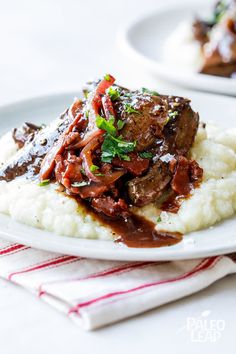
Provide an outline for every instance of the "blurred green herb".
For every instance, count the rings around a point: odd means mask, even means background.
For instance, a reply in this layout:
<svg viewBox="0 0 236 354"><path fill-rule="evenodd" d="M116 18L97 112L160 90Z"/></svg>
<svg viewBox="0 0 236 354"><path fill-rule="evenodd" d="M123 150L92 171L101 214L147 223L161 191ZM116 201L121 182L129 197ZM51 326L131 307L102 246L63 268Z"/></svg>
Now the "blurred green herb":
<svg viewBox="0 0 236 354"><path fill-rule="evenodd" d="M112 135L116 135L116 129L114 125L114 122L115 120L113 116L110 116L110 119L108 121L104 118L98 115L96 117L96 123L97 127L101 129L106 131L108 133Z"/></svg>
<svg viewBox="0 0 236 354"><path fill-rule="evenodd" d="M110 81L111 79L111 78L109 74L105 74L104 77L104 78L106 81Z"/></svg>
<svg viewBox="0 0 236 354"><path fill-rule="evenodd" d="M127 103L125 105L125 109L124 111L129 114L135 113L136 114L141 114L140 112L132 107L133 106Z"/></svg>
<svg viewBox="0 0 236 354"><path fill-rule="evenodd" d="M99 167L93 164L90 166L90 171L93 172L97 171L99 168Z"/></svg>
<svg viewBox="0 0 236 354"><path fill-rule="evenodd" d="M141 152L140 151L139 156L146 159L152 159L153 155L152 153L148 152Z"/></svg>
<svg viewBox="0 0 236 354"><path fill-rule="evenodd" d="M46 185L50 184L50 179L44 179L46 180L42 180L41 183L40 181L38 185L42 187L42 186L46 186Z"/></svg>
<svg viewBox="0 0 236 354"><path fill-rule="evenodd" d="M161 216L158 216L157 220L155 221L158 223L162 221Z"/></svg>
<svg viewBox="0 0 236 354"><path fill-rule="evenodd" d="M141 92L145 94L145 93L149 94L153 96L158 96L161 95L157 92L152 90L150 90L144 87L142 89L141 87Z"/></svg>
<svg viewBox="0 0 236 354"><path fill-rule="evenodd" d="M111 99L113 101L117 100L120 96L120 93L118 89L111 86L107 91L107 92Z"/></svg>
<svg viewBox="0 0 236 354"><path fill-rule="evenodd" d="M117 156L121 159L126 161L130 161L130 157L126 154L135 150L136 142L130 142L122 140L120 137L115 138L115 137L109 134L107 134L102 145L102 154L101 158L103 162L111 163L112 159L116 156Z"/></svg>
<svg viewBox="0 0 236 354"><path fill-rule="evenodd" d="M117 126L118 130L121 130L124 126L125 125L125 121L119 120L118 119Z"/></svg>

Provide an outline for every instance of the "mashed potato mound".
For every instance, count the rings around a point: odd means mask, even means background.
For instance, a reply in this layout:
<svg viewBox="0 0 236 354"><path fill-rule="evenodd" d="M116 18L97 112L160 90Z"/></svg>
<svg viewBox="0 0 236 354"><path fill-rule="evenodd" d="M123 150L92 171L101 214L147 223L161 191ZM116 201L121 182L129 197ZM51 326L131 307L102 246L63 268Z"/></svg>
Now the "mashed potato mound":
<svg viewBox="0 0 236 354"><path fill-rule="evenodd" d="M192 26L191 22L181 22L176 28L167 39L163 47L163 62L169 64L173 67L180 68L185 71L191 72L193 71L198 72L201 68L203 64L203 58L201 52L201 47L199 43L194 39L192 30Z"/></svg>
<svg viewBox="0 0 236 354"><path fill-rule="evenodd" d="M236 130L223 131L214 127L207 129L199 128L194 145L191 150L191 158L195 159L204 170L203 177L203 181L198 189L193 190L191 197L183 201L177 214L165 212L161 212L160 216L162 221L157 224L157 229L171 231L178 231L185 234L189 232L194 231L211 226L220 221L233 215L236 209ZM146 216L154 221L157 214L155 207L146 206L139 213Z"/></svg>
<svg viewBox="0 0 236 354"><path fill-rule="evenodd" d="M194 145L191 150L191 157L196 160L204 170L203 181L199 188L195 189L189 199L184 200L177 214L162 212L152 204L139 209L137 213L141 214L158 224L156 229L186 233L211 226L220 221L233 215L236 209L236 128L223 132L219 128L211 127L205 129L200 127L197 134ZM64 235L85 238L113 239L114 235L108 228L103 226L89 215L73 200L56 191L58 186L54 184L42 187L35 182L20 178L10 182L0 181L0 212L10 215L13 219L32 226ZM9 134L0 140L0 151L4 148L5 153L0 155L1 164L17 151ZM157 222L159 214L162 221Z"/></svg>

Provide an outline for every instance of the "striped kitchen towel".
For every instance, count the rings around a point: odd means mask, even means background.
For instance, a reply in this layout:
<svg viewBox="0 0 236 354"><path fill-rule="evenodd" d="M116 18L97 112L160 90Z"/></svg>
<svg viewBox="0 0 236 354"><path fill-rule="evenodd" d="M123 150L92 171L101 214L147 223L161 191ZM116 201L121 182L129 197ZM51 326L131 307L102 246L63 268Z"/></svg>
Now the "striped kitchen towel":
<svg viewBox="0 0 236 354"><path fill-rule="evenodd" d="M63 312L84 328L90 330L124 319L201 290L228 274L236 272L236 254L225 256L217 256L203 259L171 262L125 262L96 260L52 253L39 250L18 244L13 244L0 239L0 276L20 285L29 290L58 310Z"/></svg>

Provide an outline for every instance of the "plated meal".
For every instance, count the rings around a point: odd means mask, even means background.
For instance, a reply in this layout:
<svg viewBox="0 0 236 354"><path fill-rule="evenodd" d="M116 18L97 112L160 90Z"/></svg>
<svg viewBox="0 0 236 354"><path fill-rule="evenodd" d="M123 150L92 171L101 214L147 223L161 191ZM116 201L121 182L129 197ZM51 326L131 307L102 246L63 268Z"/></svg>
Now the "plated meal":
<svg viewBox="0 0 236 354"><path fill-rule="evenodd" d="M199 121L199 114L192 109L188 99L181 97L162 95L144 88L136 91L131 91L115 84L115 79L107 74L100 80L87 84L84 90L84 96L75 100L70 107L56 120L45 126L26 123L3 136L0 141L0 212L11 216L14 220L41 229L68 236L98 239L113 240L131 247L159 247L178 243L189 232L206 228L233 215L236 207L236 129L226 131Z"/></svg>
<svg viewBox="0 0 236 354"><path fill-rule="evenodd" d="M235 0L224 0L216 2L211 14L204 18L197 16L193 21L182 21L167 39L164 49L164 57L167 62L177 64L190 70L205 74L231 78L236 78L236 4Z"/></svg>

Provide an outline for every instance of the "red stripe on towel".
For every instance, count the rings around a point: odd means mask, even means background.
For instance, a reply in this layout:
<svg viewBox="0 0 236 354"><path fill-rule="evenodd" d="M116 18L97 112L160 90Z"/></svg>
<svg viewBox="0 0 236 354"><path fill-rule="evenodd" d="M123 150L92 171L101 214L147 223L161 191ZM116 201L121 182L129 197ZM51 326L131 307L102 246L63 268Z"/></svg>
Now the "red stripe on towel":
<svg viewBox="0 0 236 354"><path fill-rule="evenodd" d="M13 276L22 274L37 270L40 270L47 267L53 268L54 266L63 265L68 262L79 260L81 259L81 258L73 256L62 256L55 258L40 264L33 266L30 267L26 269L23 269L23 270L11 273L8 277L9 280L11 280Z"/></svg>
<svg viewBox="0 0 236 354"><path fill-rule="evenodd" d="M94 273L85 277L79 279L77 279L82 281L84 280L107 276L115 274L122 272L127 272L137 268L142 267L149 265L167 263L165 262L138 262L140 263L129 264L125 264L125 265L113 268L110 268L97 273Z"/></svg>
<svg viewBox="0 0 236 354"><path fill-rule="evenodd" d="M31 248L24 245L18 244L14 244L12 245L11 245L2 249L0 249L0 256L5 255L9 255L16 252L17 251L28 249Z"/></svg>
<svg viewBox="0 0 236 354"><path fill-rule="evenodd" d="M139 290L163 284L170 283L180 280L183 280L188 278L192 276L201 271L205 270L209 268L217 261L221 258L223 257L213 257L206 259L195 267L195 268L188 272L184 274L174 278L162 280L150 283L143 284L137 287L126 290L109 293L104 295L87 301L82 303L77 304L77 305L69 310L69 314L73 312L77 312L80 308L89 306L97 302L111 298L118 295L129 294Z"/></svg>
<svg viewBox="0 0 236 354"><path fill-rule="evenodd" d="M140 263L142 262L130 263L126 264L122 265L122 266L109 268L96 273L89 274L88 276L77 278L73 278L52 282L50 282L44 283L39 286L38 295L39 297L45 294L47 294L47 291L43 289L45 285L70 282L73 281L82 281L100 277L103 277L122 273L122 274L136 269L137 268L144 267L150 265L156 265L168 263L168 261L159 261L157 262L146 262Z"/></svg>
<svg viewBox="0 0 236 354"><path fill-rule="evenodd" d="M41 296L48 293L43 288L45 285L63 283L74 281L81 281L86 280L103 277L111 275L117 275L115 274L125 273L129 272L138 268L144 267L148 265L159 265L164 264L169 262L167 261L160 261L156 262L142 262L144 263L138 262L125 264L121 266L109 268L103 270L99 272L90 274L84 277L78 278L73 278L56 281L52 282L42 283L39 287L38 292L38 296Z"/></svg>

